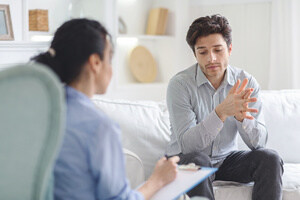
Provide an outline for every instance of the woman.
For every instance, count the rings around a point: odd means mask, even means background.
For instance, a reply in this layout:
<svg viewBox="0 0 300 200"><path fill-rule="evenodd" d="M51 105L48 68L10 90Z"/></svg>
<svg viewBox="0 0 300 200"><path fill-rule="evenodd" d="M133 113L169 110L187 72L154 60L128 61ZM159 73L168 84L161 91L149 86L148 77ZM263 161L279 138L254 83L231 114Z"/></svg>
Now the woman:
<svg viewBox="0 0 300 200"><path fill-rule="evenodd" d="M95 107L90 99L95 94L104 94L109 84L112 74L111 61L113 50L110 40L110 36L104 27L96 21L85 19L74 19L65 23L56 31L49 51L41 54L32 59L36 61L45 64L54 71L65 85L67 109L66 120L66 130L62 147L60 152L54 170L55 182L55 187L54 191L55 199L82 199L86 200L93 199L148 199L161 188L175 179L177 173L176 169L179 158L175 157L169 159L163 158L158 161L156 165L153 173L150 177L137 191L131 190L125 175L124 159L120 141L120 130L118 125L108 118L105 114Z"/></svg>

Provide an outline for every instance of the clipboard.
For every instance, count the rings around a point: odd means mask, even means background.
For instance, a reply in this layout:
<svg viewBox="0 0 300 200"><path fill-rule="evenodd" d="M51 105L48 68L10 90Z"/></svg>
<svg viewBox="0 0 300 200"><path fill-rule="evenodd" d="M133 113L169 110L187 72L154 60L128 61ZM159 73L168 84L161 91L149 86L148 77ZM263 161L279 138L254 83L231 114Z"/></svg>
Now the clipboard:
<svg viewBox="0 0 300 200"><path fill-rule="evenodd" d="M158 191L151 199L152 200L166 200L177 199L183 194L184 194L193 188L204 180L212 174L217 171L217 168L215 168L201 167L201 169L196 171L178 170L178 173L176 179Z"/></svg>

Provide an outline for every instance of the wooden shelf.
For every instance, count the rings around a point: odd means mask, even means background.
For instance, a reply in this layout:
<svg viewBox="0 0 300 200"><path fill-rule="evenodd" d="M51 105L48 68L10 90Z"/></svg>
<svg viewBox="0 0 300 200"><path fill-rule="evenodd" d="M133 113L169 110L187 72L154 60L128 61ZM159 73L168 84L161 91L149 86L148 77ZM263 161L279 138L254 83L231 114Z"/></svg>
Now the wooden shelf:
<svg viewBox="0 0 300 200"><path fill-rule="evenodd" d="M221 5L238 4L242 4L253 3L268 2L272 2L272 0L225 0L227 1L221 0L191 0L190 3L190 5L196 5L200 6L207 5Z"/></svg>
<svg viewBox="0 0 300 200"><path fill-rule="evenodd" d="M50 42L38 42L20 41L1 41L0 44L0 51L9 50L18 50L35 49L42 49L47 48L50 44Z"/></svg>

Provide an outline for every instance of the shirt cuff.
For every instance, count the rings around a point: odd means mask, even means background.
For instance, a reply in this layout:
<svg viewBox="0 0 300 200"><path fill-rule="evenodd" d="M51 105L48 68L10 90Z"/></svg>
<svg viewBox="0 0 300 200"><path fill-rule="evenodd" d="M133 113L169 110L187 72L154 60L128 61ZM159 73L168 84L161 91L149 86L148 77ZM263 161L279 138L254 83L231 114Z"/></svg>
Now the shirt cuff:
<svg viewBox="0 0 300 200"><path fill-rule="evenodd" d="M221 119L218 116L215 111L215 110L211 112L206 118L203 122L203 124L205 128L211 135L216 136L220 132L223 127L223 123Z"/></svg>
<svg viewBox="0 0 300 200"><path fill-rule="evenodd" d="M255 119L252 120L248 119L245 118L243 121L244 122L241 122L237 120L236 121L236 122L238 125L239 126L247 133L250 133L255 126L256 122L255 124Z"/></svg>

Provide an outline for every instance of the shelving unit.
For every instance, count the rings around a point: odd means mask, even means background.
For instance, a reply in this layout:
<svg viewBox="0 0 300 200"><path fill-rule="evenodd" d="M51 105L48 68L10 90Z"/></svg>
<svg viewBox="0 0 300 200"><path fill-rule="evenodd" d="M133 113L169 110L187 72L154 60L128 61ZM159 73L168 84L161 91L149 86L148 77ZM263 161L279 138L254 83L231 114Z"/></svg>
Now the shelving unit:
<svg viewBox="0 0 300 200"><path fill-rule="evenodd" d="M62 1L58 0L0 0L1 3L10 5L13 29L15 37L15 41L0 41L0 70L18 64L28 62L31 57L38 54L39 52L46 51L49 47L50 43L57 28L64 22L72 18L81 17L89 17L101 21L110 29L113 28L108 25L112 23L108 19L112 18L110 15L114 16L111 8L109 7L113 1L105 0L66 0ZM45 32L35 31L29 31L28 24L28 11L32 9L48 9L49 31Z"/></svg>
<svg viewBox="0 0 300 200"><path fill-rule="evenodd" d="M3 0L0 2L10 5L13 29L15 37L14 36L14 41L0 41L0 69L11 67L11 66L27 62L34 56L41 52L45 51L49 48L50 42L55 31L60 24L66 20L70 18L68 10L68 6L72 0L63 1L55 0L48 0L44 1L36 0ZM49 31L47 32L29 31L28 24L28 11L31 9L47 9L49 12Z"/></svg>
<svg viewBox="0 0 300 200"><path fill-rule="evenodd" d="M111 90L114 94L111 96L118 98L123 98L125 93L135 94L130 98L135 99L151 99L160 100L165 98L166 89L170 78L177 72L181 63L180 54L180 49L185 42L181 31L186 18L184 15L187 13L188 1L176 0L115 0L114 7L115 5L116 11L114 17L115 27L115 31L113 34L115 37L116 48L114 59L114 76L113 85ZM128 60L131 50L138 45L141 45L147 48L153 56L157 64L158 72L157 76L154 82L150 83L139 83L131 74ZM145 35L148 19L149 11L153 8L159 8L157 7L168 8L168 17L165 35ZM118 22L119 16L124 22L127 30L126 34L118 34Z"/></svg>
<svg viewBox="0 0 300 200"><path fill-rule="evenodd" d="M63 0L65 1L57 0L0 0L0 3L7 4L10 6L14 35L15 33L15 41L20 42L26 41L30 41L37 42L31 38L37 36L41 36L41 38L47 38L46 36L52 36L58 27L64 22L72 18L76 18L83 17L91 18L103 22L106 26L111 22L107 23L111 17L108 13L113 13L109 6L111 1L107 0ZM33 9L44 9L48 10L48 21L49 31L45 32L37 31L29 31L28 23L29 19L28 12ZM47 37L49 42L51 39L51 37ZM47 39L42 39L43 42Z"/></svg>
<svg viewBox="0 0 300 200"><path fill-rule="evenodd" d="M165 45L170 47L175 37L174 28L169 28L174 26L174 19L169 17L167 22L166 35L145 35L148 19L150 9L158 7L165 7L165 5L159 4L159 1L153 0L141 0L137 1L121 0L117 0L117 16L115 16L118 21L120 17L125 24L127 32L126 34L122 34L116 33L117 37L116 51L117 63L116 71L117 81L117 87L127 85L127 87L131 87L135 84L142 84L136 81L129 70L128 57L130 53L133 48L139 45L145 46L149 50L153 56L156 62L158 69L158 74L156 79L153 83L164 83L166 78L162 71L162 63L163 57L165 53L160 51ZM174 13L174 10L170 9L171 2L169 0L168 10L169 8L169 13ZM152 85L149 82L148 85ZM168 51L172 51L171 49Z"/></svg>
<svg viewBox="0 0 300 200"><path fill-rule="evenodd" d="M264 75L269 73L269 54L269 46L270 42L269 38L271 5L271 0L229 0L225 2L221 0L127 0L118 0L115 5L117 11L114 16L117 31L118 29L118 17L121 16L127 27L128 31L126 35L119 35L115 30L115 35L117 39L117 50L114 65L114 73L115 75L114 88L117 94L123 94L125 90L129 93L134 94L131 99L150 99L161 100L165 98L166 87L171 77L178 72L196 63L194 56L191 50L185 42L186 33L193 20L201 16L216 14L224 15L229 21L233 29L233 51L230 60L230 65L242 68L256 77L262 88L267 88L268 83ZM146 46L153 55L158 64L158 76L154 83L147 84L147 86L137 82L130 73L129 68L126 62L126 58L131 48L139 44ZM169 19L166 36L145 36L144 33L146 28L148 13L149 9L155 7L164 7L169 9ZM121 95L114 95L117 97L124 97ZM140 88L145 88L144 91Z"/></svg>
<svg viewBox="0 0 300 200"><path fill-rule="evenodd" d="M106 27L113 37L113 42L116 50L113 60L113 77L108 92L107 96L119 98L124 98L124 93L133 95L127 98L136 99L160 100L165 98L166 88L170 78L181 69L180 67L185 66L184 58L181 56L186 46L184 39L185 37L182 30L186 30L185 23L189 1L175 0L68 0L64 1L56 0L47 0L43 1L37 0L21 0L23 5L22 10L24 11L20 19L25 27L15 27L23 30L21 39L15 42L26 42L32 51L30 56L28 51L17 45L11 44L14 48L11 57L16 56L21 58L19 60L27 60L38 52L47 49L55 31L63 22L72 18L81 17L86 17L95 19L101 22ZM142 84L135 80L130 71L128 64L128 55L133 47L138 45L143 45L151 52L157 64L158 69L158 73L157 77L153 83ZM167 26L165 35L145 35L146 27L150 9L158 7L166 8L169 10ZM49 32L34 32L28 31L28 9L47 9L49 14ZM127 34L118 34L118 18L121 16L127 27ZM3 46L0 41L0 51L4 52L7 48ZM27 51L26 56L22 54L23 50ZM0 59L7 55L2 53ZM0 69L2 63L0 61Z"/></svg>
<svg viewBox="0 0 300 200"><path fill-rule="evenodd" d="M86 17L98 20L105 26L112 35L114 45L116 50L113 59L113 75L107 96L117 98L160 100L165 99L166 88L170 78L178 72L195 63L194 56L185 41L186 32L192 20L198 17L218 13L226 16L233 28L233 41L234 47L230 62L233 66L241 67L256 77L262 88L268 88L268 80L264 75L269 73L269 50L269 39L271 4L271 0L229 0L225 2L221 0L64 0L0 0L0 2L10 4L13 25L15 37L15 41L6 42L0 41L0 68L5 68L12 64L16 64L22 61L28 61L30 57L38 52L48 48L49 43L40 42L50 40L56 29L65 21L73 17ZM153 83L142 84L136 81L131 74L127 61L131 49L137 45L145 45L153 55L158 65L158 76ZM161 36L145 35L146 27L149 9L157 7L169 8L169 14L166 35ZM28 32L28 13L28 9L49 9L49 32ZM127 34L118 34L118 20L121 16L127 27ZM32 42L31 38L41 36L41 38Z"/></svg>

